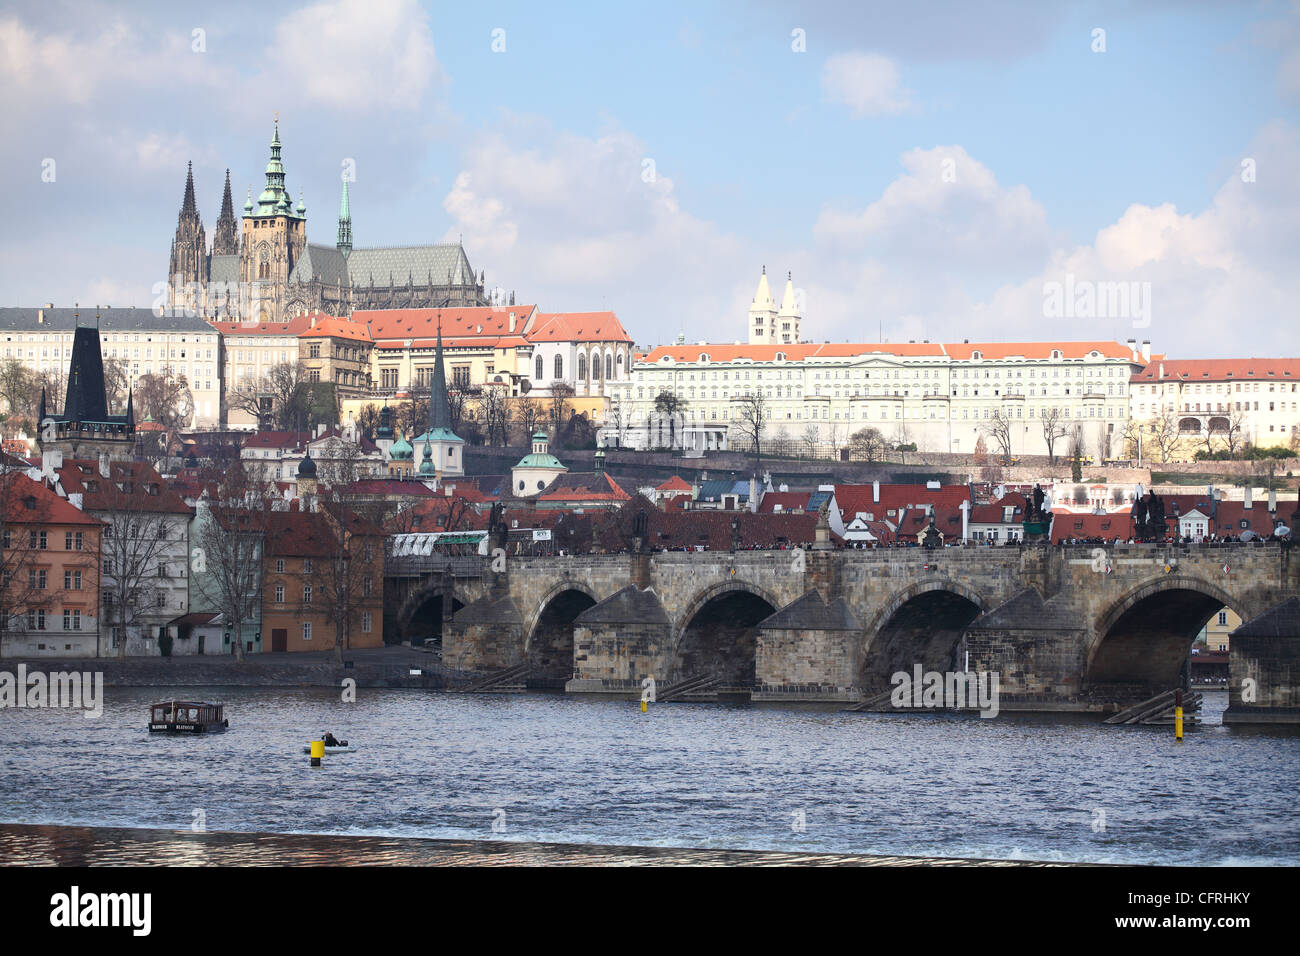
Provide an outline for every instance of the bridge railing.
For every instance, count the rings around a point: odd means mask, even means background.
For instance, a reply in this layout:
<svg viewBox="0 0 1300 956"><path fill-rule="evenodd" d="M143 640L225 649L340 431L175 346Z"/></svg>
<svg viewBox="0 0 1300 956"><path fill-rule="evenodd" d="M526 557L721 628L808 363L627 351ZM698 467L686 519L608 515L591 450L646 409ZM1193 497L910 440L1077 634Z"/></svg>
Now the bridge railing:
<svg viewBox="0 0 1300 956"><path fill-rule="evenodd" d="M434 573L451 573L453 577L482 577L485 559L478 556L457 556L438 554L429 555L391 556L385 559L385 576L415 576Z"/></svg>

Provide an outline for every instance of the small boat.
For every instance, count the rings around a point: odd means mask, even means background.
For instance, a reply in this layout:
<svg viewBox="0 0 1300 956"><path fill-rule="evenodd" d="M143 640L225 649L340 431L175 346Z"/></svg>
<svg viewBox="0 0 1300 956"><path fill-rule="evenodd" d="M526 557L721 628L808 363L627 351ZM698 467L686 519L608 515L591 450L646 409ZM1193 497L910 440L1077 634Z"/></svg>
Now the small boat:
<svg viewBox="0 0 1300 956"><path fill-rule="evenodd" d="M358 748L350 746L346 740L338 742L340 743L336 746L325 745L324 749L325 755L353 752ZM302 749L304 753L310 754L311 746L304 746Z"/></svg>
<svg viewBox="0 0 1300 956"><path fill-rule="evenodd" d="M224 716L224 705L220 703L175 700L158 703L151 706L148 728L150 732L183 733L207 733L218 732L228 728L229 722Z"/></svg>

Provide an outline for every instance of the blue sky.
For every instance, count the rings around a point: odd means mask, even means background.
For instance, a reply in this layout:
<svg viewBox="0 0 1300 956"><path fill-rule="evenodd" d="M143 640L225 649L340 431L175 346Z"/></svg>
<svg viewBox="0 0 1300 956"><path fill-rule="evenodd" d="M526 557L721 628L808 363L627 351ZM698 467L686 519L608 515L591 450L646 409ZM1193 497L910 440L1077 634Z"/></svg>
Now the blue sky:
<svg viewBox="0 0 1300 956"><path fill-rule="evenodd" d="M1296 354L1297 242L1300 238L1300 6L1287 3L970 3L452 4L326 0L301 4L17 3L0 10L0 213L11 226L0 240L0 302L149 304L161 278L190 159L210 239L227 165L238 196L260 189L273 113L279 110L289 190L306 195L310 239L332 242L341 162L355 160L354 233L358 246L464 239L472 263L497 284L550 311L614 308L638 342L739 339L759 268L793 275L806 304L805 333L816 339L1146 338L1171 355ZM1151 313L1058 321L1044 315L1044 286L1068 275L1081 282L1149 283ZM1247 341L1224 342L1224 329L1249 330ZM56 160L55 181L41 181L45 160ZM1094 52L1093 29L1105 30L1105 52ZM495 29L504 30L504 51L493 51Z"/></svg>

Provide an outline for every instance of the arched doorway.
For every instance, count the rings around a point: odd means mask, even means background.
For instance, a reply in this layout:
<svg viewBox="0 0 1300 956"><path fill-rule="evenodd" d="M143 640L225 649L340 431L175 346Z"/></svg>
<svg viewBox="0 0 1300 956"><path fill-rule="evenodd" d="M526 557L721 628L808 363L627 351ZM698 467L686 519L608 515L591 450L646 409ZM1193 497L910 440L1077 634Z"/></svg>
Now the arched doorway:
<svg viewBox="0 0 1300 956"><path fill-rule="evenodd" d="M450 617L465 605L453 595L444 596L441 591L428 594L416 604L409 617L404 633L411 643L432 647L440 655L443 638L444 602L450 600L450 611L445 617Z"/></svg>

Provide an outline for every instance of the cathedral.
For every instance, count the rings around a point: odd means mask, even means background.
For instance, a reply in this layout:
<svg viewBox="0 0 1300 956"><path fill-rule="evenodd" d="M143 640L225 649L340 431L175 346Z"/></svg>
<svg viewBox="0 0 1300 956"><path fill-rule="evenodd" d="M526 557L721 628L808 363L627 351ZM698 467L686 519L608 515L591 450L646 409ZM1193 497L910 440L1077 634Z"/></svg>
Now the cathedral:
<svg viewBox="0 0 1300 956"><path fill-rule="evenodd" d="M279 322L298 314L317 310L341 317L363 309L467 307L488 305L482 272L476 277L461 244L353 248L348 182L343 183L335 244L326 245L308 242L306 206L301 196L295 205L287 187L277 121L271 142L264 189L255 201L249 192L238 227L235 220L229 169L210 251L196 201L191 162L170 255L168 300L171 308L219 321Z"/></svg>

